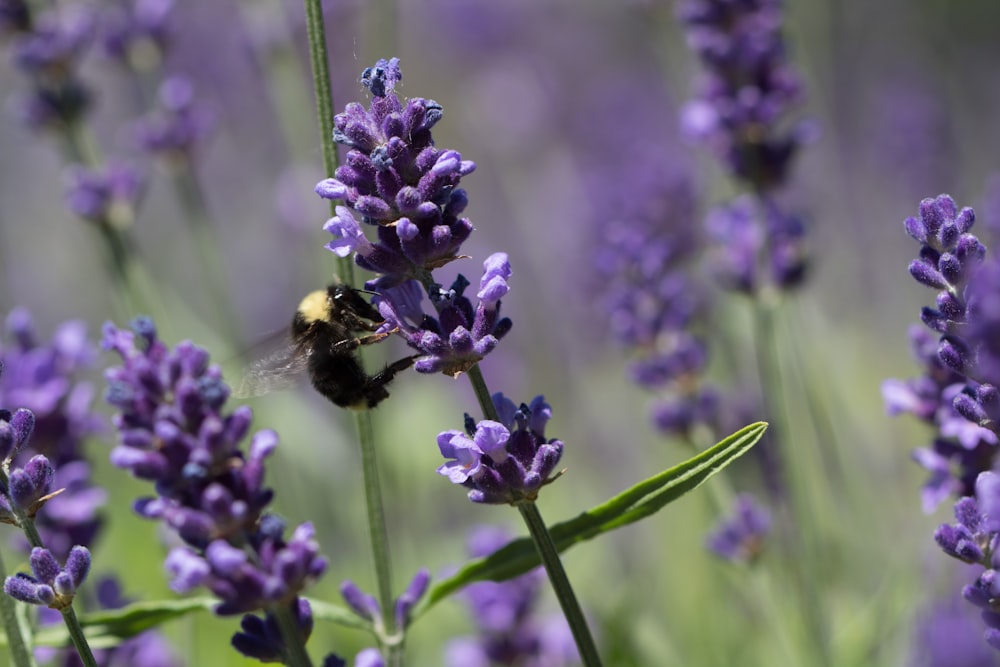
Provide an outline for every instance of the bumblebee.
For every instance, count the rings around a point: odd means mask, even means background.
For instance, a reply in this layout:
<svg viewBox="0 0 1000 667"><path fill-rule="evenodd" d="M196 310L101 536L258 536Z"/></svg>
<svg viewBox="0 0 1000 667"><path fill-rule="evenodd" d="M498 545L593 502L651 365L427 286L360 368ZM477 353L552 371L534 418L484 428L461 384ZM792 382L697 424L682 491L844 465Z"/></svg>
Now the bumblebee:
<svg viewBox="0 0 1000 667"><path fill-rule="evenodd" d="M419 355L409 356L387 365L377 374L367 375L357 354L359 346L377 343L389 336L392 332L375 333L384 320L375 308L356 290L346 285L332 284L325 289L312 292L301 301L290 326L288 344L281 350L251 365L236 393L240 396L252 396L291 386L295 381L295 377L304 371L317 391L337 406L353 409L372 409L389 396L387 386L397 374L411 366Z"/></svg>

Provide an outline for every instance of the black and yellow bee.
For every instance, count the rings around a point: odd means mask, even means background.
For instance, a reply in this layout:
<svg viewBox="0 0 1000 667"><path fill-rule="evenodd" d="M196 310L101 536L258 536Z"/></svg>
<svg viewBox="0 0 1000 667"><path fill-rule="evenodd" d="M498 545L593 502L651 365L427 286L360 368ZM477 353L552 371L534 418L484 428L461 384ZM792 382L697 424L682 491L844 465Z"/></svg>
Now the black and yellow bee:
<svg viewBox="0 0 1000 667"><path fill-rule="evenodd" d="M253 396L292 386L297 376L305 371L318 392L337 406L354 409L371 409L389 396L387 386L399 372L411 366L419 355L409 356L387 365L373 376L366 373L357 354L359 346L376 343L388 337L392 332L374 333L385 321L375 308L363 298L360 292L346 285L332 284L325 289L312 292L301 301L291 323L287 345L277 352L251 364L235 394L239 396Z"/></svg>

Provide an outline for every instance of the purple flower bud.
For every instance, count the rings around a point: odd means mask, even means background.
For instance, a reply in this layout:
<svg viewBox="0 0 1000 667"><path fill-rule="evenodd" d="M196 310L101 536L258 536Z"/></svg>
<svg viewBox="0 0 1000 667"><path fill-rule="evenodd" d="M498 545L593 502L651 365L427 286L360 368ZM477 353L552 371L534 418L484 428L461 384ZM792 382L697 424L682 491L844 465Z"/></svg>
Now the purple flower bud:
<svg viewBox="0 0 1000 667"><path fill-rule="evenodd" d="M264 662L284 662L287 651L276 617L268 612L263 618L250 614L244 615L241 620L241 631L232 636L232 645L237 651L246 656ZM310 637L314 622L310 606L306 598L295 598L290 606L297 628L302 637L303 644Z"/></svg>
<svg viewBox="0 0 1000 667"><path fill-rule="evenodd" d="M970 361L970 351L964 341L956 337L950 336L943 336L940 341L938 351L938 355L941 361L949 368L958 374L965 375L968 369Z"/></svg>
<svg viewBox="0 0 1000 667"><path fill-rule="evenodd" d="M50 585L41 583L22 572L12 577L7 577L4 584L4 592L15 599L30 604L49 606L56 600L56 594Z"/></svg>
<svg viewBox="0 0 1000 667"><path fill-rule="evenodd" d="M345 580L340 587L341 596L352 610L360 617L370 621L378 617L380 613L380 608L378 603L373 596L363 592L353 581Z"/></svg>
<svg viewBox="0 0 1000 667"><path fill-rule="evenodd" d="M955 397L953 404L955 410L967 420L976 424L983 424L989 422L989 417L978 402L972 397L967 394L961 393Z"/></svg>
<svg viewBox="0 0 1000 667"><path fill-rule="evenodd" d="M430 572L425 568L421 568L414 576L404 592L397 599L395 605L395 621L397 630L401 630L407 627L410 621L410 613L419 600L421 599L429 586L430 578Z"/></svg>
<svg viewBox="0 0 1000 667"><path fill-rule="evenodd" d="M46 457L41 455L35 455L23 467L11 470L9 479L10 489L10 498L17 507L33 516L38 507L37 505L41 498L50 492L55 472L52 466Z"/></svg>
<svg viewBox="0 0 1000 667"><path fill-rule="evenodd" d="M922 284L935 289L946 289L948 285L947 281L938 269L923 261L919 260L914 260L909 266L910 275L916 280Z"/></svg>
<svg viewBox="0 0 1000 667"><path fill-rule="evenodd" d="M380 652L374 648L366 648L357 654L355 658L354 667L385 667L386 663Z"/></svg>
<svg viewBox="0 0 1000 667"><path fill-rule="evenodd" d="M170 582L171 589L179 593L189 592L200 585L210 573L210 567L206 560L187 548L179 547L172 550L165 561L165 568L172 578Z"/></svg>

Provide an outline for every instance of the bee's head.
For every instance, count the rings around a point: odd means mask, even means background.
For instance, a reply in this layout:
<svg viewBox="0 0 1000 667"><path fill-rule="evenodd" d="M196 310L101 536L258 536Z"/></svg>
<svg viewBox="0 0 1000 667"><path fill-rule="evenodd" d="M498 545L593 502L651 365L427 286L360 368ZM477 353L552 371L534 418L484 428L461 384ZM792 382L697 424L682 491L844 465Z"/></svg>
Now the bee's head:
<svg viewBox="0 0 1000 667"><path fill-rule="evenodd" d="M363 292L347 285L333 284L328 287L326 292L331 319L337 319L349 322L358 318L381 322L382 319L378 312L363 296Z"/></svg>

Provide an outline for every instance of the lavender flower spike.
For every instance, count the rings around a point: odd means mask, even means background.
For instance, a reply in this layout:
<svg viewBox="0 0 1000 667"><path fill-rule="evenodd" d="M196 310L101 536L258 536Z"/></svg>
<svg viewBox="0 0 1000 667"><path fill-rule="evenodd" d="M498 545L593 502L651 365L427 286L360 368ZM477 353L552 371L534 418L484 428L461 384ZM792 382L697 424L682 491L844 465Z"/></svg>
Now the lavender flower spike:
<svg viewBox="0 0 1000 667"><path fill-rule="evenodd" d="M474 229L468 219L459 217L469 203L465 191L458 186L462 177L471 173L476 167L456 151L435 149L430 129L442 118L442 107L432 100L415 98L403 103L394 92L395 84L402 78L398 58L388 61L382 60L363 74L362 82L373 95L370 109L354 102L334 118L334 141L350 147L344 164L337 168L334 177L320 182L314 190L323 198L344 200L349 210L359 214L363 223L378 226L378 241L355 256L358 266L385 276L383 283L390 286L412 278L424 281L430 271L458 258L458 250ZM360 232L350 213L338 210L337 215L325 228L337 237L330 247L343 257Z"/></svg>
<svg viewBox="0 0 1000 667"><path fill-rule="evenodd" d="M470 488L468 495L473 502L493 504L515 504L535 501L541 487L554 481L560 474L554 473L563 452L563 442L545 438L544 427L551 415L551 408L540 395L528 405L522 404L518 407L500 392L492 397L502 422L487 420L476 423L467 417L466 431L446 431L438 435L439 449L444 457L451 460L440 466L437 471L454 483Z"/></svg>
<svg viewBox="0 0 1000 667"><path fill-rule="evenodd" d="M685 0L678 4L678 17L685 27L688 46L702 61L704 68L697 96L683 111L683 129L689 138L706 143L734 175L759 190L767 190L786 181L791 162L799 147L813 138L815 130L811 123L800 122L787 131L780 131L779 126L786 113L802 99L802 80L787 61L787 50L781 33L783 21L781 0Z"/></svg>
<svg viewBox="0 0 1000 667"><path fill-rule="evenodd" d="M186 591L202 584L221 599L215 613L226 615L297 604L298 594L325 572L327 561L321 556L311 523L300 524L286 541L284 521L266 511L274 492L264 486L264 463L278 445L277 433L261 430L252 436L246 454L240 447L250 428L251 412L245 405L227 414L224 409L229 393L218 368L209 364L207 352L185 341L171 350L159 339L149 318L134 321L131 333L106 324L104 346L121 354L123 366L109 370L107 400L120 410L113 420L120 433L120 444L112 453L112 461L140 478L155 481L157 496L139 500L134 508L143 517L163 520L188 546L173 549L166 563L174 590Z"/></svg>

